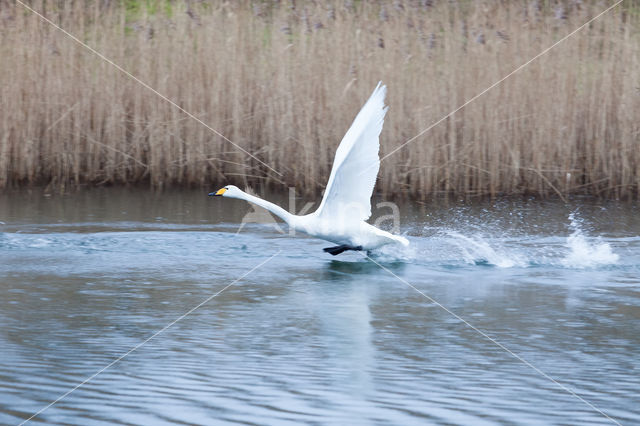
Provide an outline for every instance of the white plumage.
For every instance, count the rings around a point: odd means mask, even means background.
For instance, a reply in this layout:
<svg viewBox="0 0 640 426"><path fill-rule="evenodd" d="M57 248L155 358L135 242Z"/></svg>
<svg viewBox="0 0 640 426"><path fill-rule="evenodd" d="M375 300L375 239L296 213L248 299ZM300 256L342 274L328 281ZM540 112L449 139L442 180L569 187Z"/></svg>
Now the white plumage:
<svg viewBox="0 0 640 426"><path fill-rule="evenodd" d="M379 229L365 221L371 216L371 198L379 168L379 138L387 108L384 103L387 88L379 83L343 138L336 152L330 176L321 204L315 212L302 216L293 215L275 204L246 193L231 184L214 193L208 194L242 199L263 207L281 218L296 230L340 245L325 250L332 254L339 254L346 250L370 250L392 243L409 244L407 239Z"/></svg>
<svg viewBox="0 0 640 426"><path fill-rule="evenodd" d="M379 169L379 136L382 130L384 117L388 108L384 106L384 100L386 93L386 87L379 83L371 96L356 117L353 123L343 138L336 152L332 169L327 185L323 199L317 211L320 216L328 215L333 216L336 211L349 204L360 207L363 211L356 217L360 220L367 220L371 215L371 208L370 201Z"/></svg>

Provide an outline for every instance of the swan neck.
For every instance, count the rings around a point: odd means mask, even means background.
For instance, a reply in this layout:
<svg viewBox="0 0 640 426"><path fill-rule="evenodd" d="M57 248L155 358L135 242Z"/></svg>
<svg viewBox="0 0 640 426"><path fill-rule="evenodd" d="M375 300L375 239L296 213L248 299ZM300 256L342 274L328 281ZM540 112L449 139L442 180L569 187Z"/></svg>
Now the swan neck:
<svg viewBox="0 0 640 426"><path fill-rule="evenodd" d="M244 193L243 194L246 201L257 205L269 211L283 220L288 224L292 224L291 223L293 216L292 214L286 211L286 210L275 204L255 196Z"/></svg>

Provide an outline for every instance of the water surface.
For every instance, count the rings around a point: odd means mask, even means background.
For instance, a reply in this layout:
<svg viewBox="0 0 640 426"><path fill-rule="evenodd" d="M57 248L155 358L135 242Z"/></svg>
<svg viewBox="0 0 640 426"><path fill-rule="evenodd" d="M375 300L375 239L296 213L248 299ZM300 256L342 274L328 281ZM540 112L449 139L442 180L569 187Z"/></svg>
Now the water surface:
<svg viewBox="0 0 640 426"><path fill-rule="evenodd" d="M534 199L401 205L401 231L412 241L408 250L387 250L373 257L389 271L353 252L334 258L322 252L328 242L280 233L274 223L238 225L250 208L242 201L206 197L204 191L151 192L142 190L104 189L50 196L36 191L0 195L0 424L18 424L273 255L278 255L33 419L50 424L298 424L302 422L358 424L607 424L611 421L456 318L455 313L622 424L640 424L640 208L638 204L577 199L568 204ZM276 197L286 207L287 197Z"/></svg>

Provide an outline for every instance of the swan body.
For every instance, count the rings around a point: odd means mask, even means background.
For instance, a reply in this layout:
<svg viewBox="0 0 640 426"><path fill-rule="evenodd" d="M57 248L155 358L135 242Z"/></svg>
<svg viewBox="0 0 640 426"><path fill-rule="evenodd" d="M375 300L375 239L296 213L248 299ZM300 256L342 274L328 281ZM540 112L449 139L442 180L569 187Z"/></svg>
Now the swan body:
<svg viewBox="0 0 640 426"><path fill-rule="evenodd" d="M319 208L313 213L301 216L295 215L270 202L244 192L235 186L229 185L208 195L242 199L264 208L279 217L295 230L339 245L327 248L324 250L335 255L347 250L372 250L388 244L400 244L406 246L410 243L407 239L379 229L365 221L371 216L371 198L379 168L379 138L387 108L383 105L387 87L379 83L369 99L358 114L338 147L326 189Z"/></svg>

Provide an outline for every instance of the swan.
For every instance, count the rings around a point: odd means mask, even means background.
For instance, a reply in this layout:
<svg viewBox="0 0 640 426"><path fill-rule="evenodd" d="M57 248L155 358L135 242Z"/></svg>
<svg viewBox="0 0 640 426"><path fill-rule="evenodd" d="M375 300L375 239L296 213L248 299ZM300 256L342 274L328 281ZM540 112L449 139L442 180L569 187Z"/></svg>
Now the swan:
<svg viewBox="0 0 640 426"><path fill-rule="evenodd" d="M249 194L232 185L228 185L214 192L209 193L209 196L219 196L244 200L264 208L280 218L295 230L336 244L338 245L322 249L334 256L349 250L373 250L388 244L400 244L407 247L410 243L406 238L389 233L366 222L371 215L371 205L370 201L380 166L379 153L379 138L387 108L384 103L387 87L380 82L358 114L337 148L330 176L320 205L315 212L301 216L292 214L279 206L258 197Z"/></svg>

